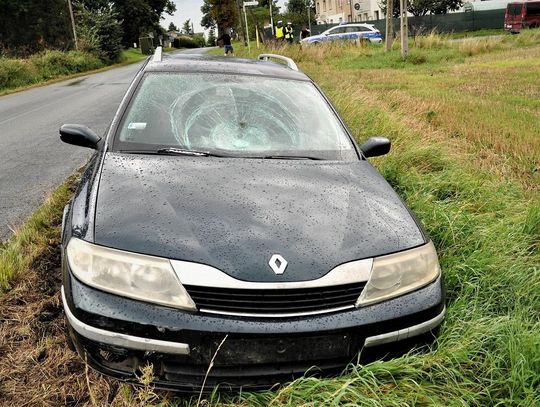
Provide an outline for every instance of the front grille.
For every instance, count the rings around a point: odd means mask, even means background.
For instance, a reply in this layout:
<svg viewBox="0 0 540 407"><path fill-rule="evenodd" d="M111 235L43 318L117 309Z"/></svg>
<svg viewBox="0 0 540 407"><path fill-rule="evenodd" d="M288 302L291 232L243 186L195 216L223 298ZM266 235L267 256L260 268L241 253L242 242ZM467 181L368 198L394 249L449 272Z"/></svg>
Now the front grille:
<svg viewBox="0 0 540 407"><path fill-rule="evenodd" d="M200 310L234 315L238 314L264 316L275 316L293 314L300 314L321 313L353 307L366 283L362 282L350 284L334 286L292 289L236 289L213 287L194 286L186 285L185 288Z"/></svg>

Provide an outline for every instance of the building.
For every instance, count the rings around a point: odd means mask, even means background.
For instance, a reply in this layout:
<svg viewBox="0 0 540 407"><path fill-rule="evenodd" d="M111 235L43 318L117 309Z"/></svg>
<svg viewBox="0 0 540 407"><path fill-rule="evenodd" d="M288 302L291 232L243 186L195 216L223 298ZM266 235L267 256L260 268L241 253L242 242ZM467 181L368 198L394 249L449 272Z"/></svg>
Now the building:
<svg viewBox="0 0 540 407"><path fill-rule="evenodd" d="M316 19L319 24L338 24L342 22L359 22L371 20L376 20L384 18L384 15L380 8L377 0L315 0L316 14Z"/></svg>

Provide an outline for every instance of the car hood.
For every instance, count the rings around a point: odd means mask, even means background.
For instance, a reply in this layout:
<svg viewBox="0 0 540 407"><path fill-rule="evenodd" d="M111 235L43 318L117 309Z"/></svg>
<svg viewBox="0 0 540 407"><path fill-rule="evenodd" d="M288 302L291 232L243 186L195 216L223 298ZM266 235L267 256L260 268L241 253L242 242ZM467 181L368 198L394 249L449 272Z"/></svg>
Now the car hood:
<svg viewBox="0 0 540 407"><path fill-rule="evenodd" d="M425 243L424 235L407 209L389 185L367 161L345 162L222 158L174 156L138 155L107 153L103 165L97 200L94 237L97 244L135 252L210 265L238 279L248 281L267 282L303 281L319 278L341 263L400 251ZM285 274L277 276L267 264L273 254L280 254L289 262Z"/></svg>

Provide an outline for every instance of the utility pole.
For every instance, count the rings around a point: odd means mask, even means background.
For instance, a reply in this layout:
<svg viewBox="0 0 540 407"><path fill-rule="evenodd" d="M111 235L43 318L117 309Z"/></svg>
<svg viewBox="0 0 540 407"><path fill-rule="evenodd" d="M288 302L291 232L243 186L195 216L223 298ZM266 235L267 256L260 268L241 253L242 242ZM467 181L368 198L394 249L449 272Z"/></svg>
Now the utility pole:
<svg viewBox="0 0 540 407"><path fill-rule="evenodd" d="M76 31L75 24L74 16L72 7L71 0L67 0L68 2L69 9L72 27L74 41L75 49L78 50L78 43Z"/></svg>
<svg viewBox="0 0 540 407"><path fill-rule="evenodd" d="M401 54L403 59L406 59L408 55L408 34L407 11L407 0L400 0L400 21L401 27L400 31L401 41Z"/></svg>
<svg viewBox="0 0 540 407"><path fill-rule="evenodd" d="M309 30L311 34L311 15L310 11L311 7L311 0L307 0L307 4L308 20Z"/></svg>
<svg viewBox="0 0 540 407"><path fill-rule="evenodd" d="M273 0L269 0L269 4L270 18L271 30L272 36L273 38L275 34L274 30L273 13Z"/></svg>
<svg viewBox="0 0 540 407"><path fill-rule="evenodd" d="M391 51L393 40L393 23L392 19L393 15L393 0L387 0L386 5L386 20L385 43L385 52Z"/></svg>

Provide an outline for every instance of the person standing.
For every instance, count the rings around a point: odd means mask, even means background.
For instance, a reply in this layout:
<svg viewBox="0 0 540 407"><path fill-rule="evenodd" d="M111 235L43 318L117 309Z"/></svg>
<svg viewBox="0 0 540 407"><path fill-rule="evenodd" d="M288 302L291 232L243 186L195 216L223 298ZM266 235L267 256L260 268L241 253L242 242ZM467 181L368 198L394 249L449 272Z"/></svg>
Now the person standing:
<svg viewBox="0 0 540 407"><path fill-rule="evenodd" d="M300 33L300 38L301 40L306 38L310 36L310 30L304 25Z"/></svg>
<svg viewBox="0 0 540 407"><path fill-rule="evenodd" d="M223 42L224 50L224 55L227 56L230 52L233 57L234 55L234 51L231 40L231 37L228 30L226 30L216 41L218 44L221 40Z"/></svg>
<svg viewBox="0 0 540 407"><path fill-rule="evenodd" d="M294 36L292 24L291 22L288 22L287 25L284 30L284 36L286 41L290 44L292 44L294 39Z"/></svg>
<svg viewBox="0 0 540 407"><path fill-rule="evenodd" d="M280 20L279 20L275 28L275 37L278 42L280 42L284 41L284 31L283 22Z"/></svg>

